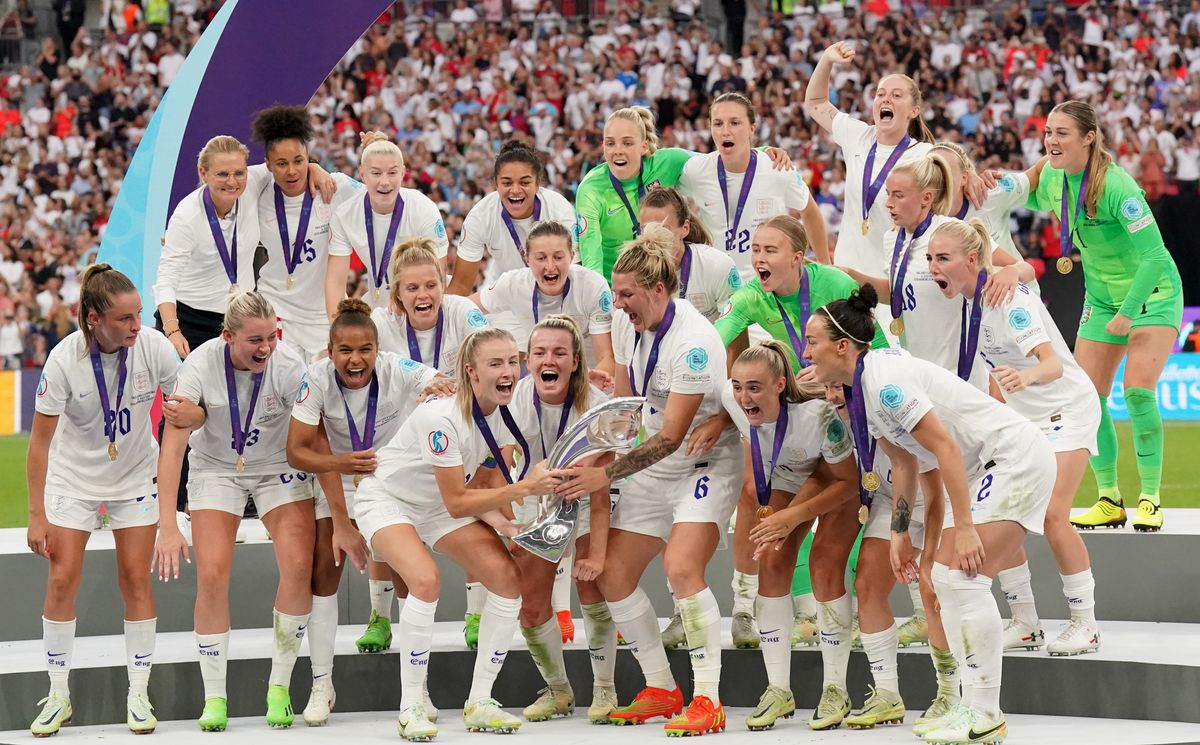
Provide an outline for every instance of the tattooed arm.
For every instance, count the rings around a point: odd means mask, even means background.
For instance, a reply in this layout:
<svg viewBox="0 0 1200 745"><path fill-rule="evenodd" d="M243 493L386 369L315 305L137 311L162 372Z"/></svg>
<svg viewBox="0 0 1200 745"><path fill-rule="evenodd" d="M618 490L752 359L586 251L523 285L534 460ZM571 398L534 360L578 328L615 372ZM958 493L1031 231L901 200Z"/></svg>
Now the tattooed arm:
<svg viewBox="0 0 1200 745"><path fill-rule="evenodd" d="M914 581L918 578L916 555L908 530L911 519L911 506L915 498L918 468L917 457L884 439L878 439L879 444L886 454L891 463L892 485L892 515L891 528L892 532L890 556L893 572L902 585Z"/></svg>

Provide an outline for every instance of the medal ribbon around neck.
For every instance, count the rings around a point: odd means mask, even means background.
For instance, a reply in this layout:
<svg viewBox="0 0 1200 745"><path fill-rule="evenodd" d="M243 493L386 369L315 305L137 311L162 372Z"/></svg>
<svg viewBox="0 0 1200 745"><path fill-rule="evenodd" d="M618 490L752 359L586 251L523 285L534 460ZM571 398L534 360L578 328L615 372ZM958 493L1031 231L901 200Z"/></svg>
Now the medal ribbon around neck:
<svg viewBox="0 0 1200 745"><path fill-rule="evenodd" d="M873 169L878 145L877 141L872 144L867 156L862 178L862 215L864 226L869 220L870 211L884 185L888 176L911 143L911 139L906 133L897 145L873 181L870 176Z"/></svg>
<svg viewBox="0 0 1200 745"><path fill-rule="evenodd" d="M781 394L779 398L780 411L777 420L769 466L764 472L759 430L759 425L751 425L750 443L756 496L759 506L759 515L760 519L774 513L769 504L771 493L771 481L786 435L789 417L787 402Z"/></svg>
<svg viewBox="0 0 1200 745"><path fill-rule="evenodd" d="M228 344L224 349L225 375L226 379L233 439L232 445L238 456L238 469L239 473L245 469L244 452L251 427L256 406L258 400L265 371L253 374L253 386L244 424L239 413L239 402L234 369Z"/></svg>
<svg viewBox="0 0 1200 745"><path fill-rule="evenodd" d="M516 249L524 264L528 266L526 251L522 243L512 217L503 205L500 209L502 220L507 230L515 245ZM534 208L532 216L535 223L540 219L541 210L542 206L540 198L535 196L534 201Z"/></svg>
<svg viewBox="0 0 1200 745"><path fill-rule="evenodd" d="M757 155L752 149L750 153L749 165L745 173L731 222L729 207L729 201L726 171L722 159L718 154L717 161L718 181L722 194L722 201L726 215L725 251L730 252L737 237L738 230L744 209L748 201L756 170Z"/></svg>
<svg viewBox="0 0 1200 745"><path fill-rule="evenodd" d="M869 508L872 498L871 493L881 485L878 475L874 471L874 465L877 443L869 434L865 402L861 381L864 365L865 351L857 359L851 386L842 386L850 419L852 435L857 453L860 472L860 480L859 495L862 508Z"/></svg>
<svg viewBox="0 0 1200 745"><path fill-rule="evenodd" d="M626 195L623 187L620 182L610 170L608 173L609 180L625 208L631 221L633 238L637 238L640 233L640 225L637 213ZM643 180L644 160L643 165L639 167L637 179L637 192L639 204L646 192Z"/></svg>
<svg viewBox="0 0 1200 745"><path fill-rule="evenodd" d="M929 212L918 226L914 232L911 239L906 242L906 230L902 226L898 230L897 237L893 248L890 273L893 280L891 285L890 300L890 311L893 319L900 319L904 310L903 289L909 263L908 254L912 244L924 235L931 225L933 213Z"/></svg>
<svg viewBox="0 0 1200 745"><path fill-rule="evenodd" d="M128 372L127 366L128 348L122 346L118 353L118 368L115 406L110 408L110 400L98 341L93 336L89 352L91 364L96 382L105 425L105 433L109 441L109 455L111 460L115 460L117 452L115 443L118 430L118 422L122 398Z"/></svg>
<svg viewBox="0 0 1200 745"><path fill-rule="evenodd" d="M238 219L239 202L235 202L233 210L233 221L234 225L231 244L227 244L217 216L216 208L208 188L202 191L202 200L210 230L220 259L231 287L235 287L238 283L237 225Z"/></svg>
<svg viewBox="0 0 1200 745"><path fill-rule="evenodd" d="M653 341L648 356L644 376L638 395L645 397L649 381L654 372L657 362L661 343L673 323L675 315L674 300L670 301L654 335ZM642 334L638 332L635 336L633 352L628 368L631 385L637 391L637 387L634 364L632 360L636 358L637 348L641 340Z"/></svg>
<svg viewBox="0 0 1200 745"><path fill-rule="evenodd" d="M377 260L377 253L375 241L373 212L369 194L364 195L364 202L365 224L368 244L369 248L370 268L373 286L377 297L387 279L387 275L391 257L391 251L396 239L399 225L403 216L405 205L403 200L397 192L388 228L382 257Z"/></svg>
<svg viewBox="0 0 1200 745"><path fill-rule="evenodd" d="M806 346L805 338L802 333L798 333L791 321L781 301L777 295L773 295L799 366L805 367L803 356ZM811 313L811 298L807 267L801 267L801 280L798 295L801 328L806 329Z"/></svg>
<svg viewBox="0 0 1200 745"><path fill-rule="evenodd" d="M479 405L477 400L472 400L472 417L486 443L502 474L508 484L513 484L514 480L502 455L501 450ZM499 409L504 423L516 440L524 456L521 472L518 479L524 478L530 466L531 454L527 443L516 424L514 419L506 406L500 406Z"/></svg>
<svg viewBox="0 0 1200 745"><path fill-rule="evenodd" d="M967 298L963 298L962 304L959 355L957 365L957 376L966 382L970 377L978 347L979 333L982 311L982 292L988 278L987 271L981 270L978 274L968 319Z"/></svg>
<svg viewBox="0 0 1200 745"><path fill-rule="evenodd" d="M278 184L274 184L274 203L278 229L280 234L282 252L288 278L288 286L290 287L292 275L301 262L313 205L313 197L309 190L305 189L295 241L290 243L284 195Z"/></svg>

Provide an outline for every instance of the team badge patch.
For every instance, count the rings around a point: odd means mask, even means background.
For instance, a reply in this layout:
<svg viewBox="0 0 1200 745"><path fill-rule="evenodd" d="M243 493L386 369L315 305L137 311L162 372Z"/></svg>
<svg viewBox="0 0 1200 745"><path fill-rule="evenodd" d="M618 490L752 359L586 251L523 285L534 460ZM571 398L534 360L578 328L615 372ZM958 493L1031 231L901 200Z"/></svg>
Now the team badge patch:
<svg viewBox="0 0 1200 745"><path fill-rule="evenodd" d="M310 395L310 384L306 373L298 389L295 400L295 405L303 404Z"/></svg>
<svg viewBox="0 0 1200 745"><path fill-rule="evenodd" d="M48 389L48 382L44 373L40 376L36 391L36 394L38 398L44 397Z"/></svg>
<svg viewBox="0 0 1200 745"><path fill-rule="evenodd" d="M414 360L405 358L405 359L400 360L399 365L400 369L407 372L414 372L421 369L422 365Z"/></svg>
<svg viewBox="0 0 1200 745"><path fill-rule="evenodd" d="M438 455L445 453L449 446L449 437L443 430L438 430L428 434L428 445L430 450L433 454Z"/></svg>
<svg viewBox="0 0 1200 745"><path fill-rule="evenodd" d="M580 238L587 230L587 221L585 217L581 215L577 215L576 221L574 225L574 232L576 239Z"/></svg>
<svg viewBox="0 0 1200 745"><path fill-rule="evenodd" d="M481 328L487 326L487 322L482 312L477 309L471 309L467 316L467 324L476 328Z"/></svg>
<svg viewBox="0 0 1200 745"><path fill-rule="evenodd" d="M613 308L612 295L610 291L606 290L602 292L602 293L599 299L599 307L602 313L611 313Z"/></svg>
<svg viewBox="0 0 1200 745"><path fill-rule="evenodd" d="M1011 176L1006 174L997 183L998 186L1002 191L1011 193L1015 190L1016 186L1015 180Z"/></svg>
<svg viewBox="0 0 1200 745"><path fill-rule="evenodd" d="M905 397L901 388L893 384L888 384L881 389L880 394L880 402L886 408L894 410L899 408L903 404Z"/></svg>
<svg viewBox="0 0 1200 745"><path fill-rule="evenodd" d="M1017 308L1010 311L1008 315L1008 323L1015 331L1021 331L1027 328L1031 325L1032 321L1030 314L1024 308Z"/></svg>
<svg viewBox="0 0 1200 745"><path fill-rule="evenodd" d="M439 218L435 224L434 229L435 237L439 239L446 239L446 230L444 222Z"/></svg>
<svg viewBox="0 0 1200 745"><path fill-rule="evenodd" d="M1123 201L1120 208L1122 215L1128 220L1134 220L1140 217L1143 213L1141 201L1136 198L1130 197Z"/></svg>
<svg viewBox="0 0 1200 745"><path fill-rule="evenodd" d="M709 360L709 356L706 350L697 347L692 349L687 353L686 360L689 368L694 371L701 371L706 368Z"/></svg>
<svg viewBox="0 0 1200 745"><path fill-rule="evenodd" d="M841 419L834 417L829 423L827 430L827 436L831 443L840 443L845 437L845 427Z"/></svg>
<svg viewBox="0 0 1200 745"><path fill-rule="evenodd" d="M731 268L727 276L727 284L731 289L735 290L741 287L741 279L740 274L736 266Z"/></svg>

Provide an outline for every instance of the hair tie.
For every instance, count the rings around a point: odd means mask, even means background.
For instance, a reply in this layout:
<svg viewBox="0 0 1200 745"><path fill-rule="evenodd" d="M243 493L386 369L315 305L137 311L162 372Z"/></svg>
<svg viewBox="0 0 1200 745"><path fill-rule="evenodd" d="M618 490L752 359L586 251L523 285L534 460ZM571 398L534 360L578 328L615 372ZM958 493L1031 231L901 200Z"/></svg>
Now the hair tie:
<svg viewBox="0 0 1200 745"><path fill-rule="evenodd" d="M824 307L818 309L823 312L836 327L848 338L861 345L868 346L870 342L861 340L848 333L831 313Z"/></svg>

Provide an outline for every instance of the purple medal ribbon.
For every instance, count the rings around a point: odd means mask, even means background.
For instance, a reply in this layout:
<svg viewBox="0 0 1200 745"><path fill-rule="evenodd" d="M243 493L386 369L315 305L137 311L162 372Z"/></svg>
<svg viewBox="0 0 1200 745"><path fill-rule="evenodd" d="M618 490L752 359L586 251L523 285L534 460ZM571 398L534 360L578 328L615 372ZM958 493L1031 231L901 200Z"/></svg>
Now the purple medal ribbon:
<svg viewBox="0 0 1200 745"><path fill-rule="evenodd" d="M620 182L610 170L608 173L609 180L624 206L632 223L632 233L634 238L638 237L640 233L640 225L637 214L626 195L623 187ZM637 190L639 204L646 192L643 180L643 166L639 168Z"/></svg>
<svg viewBox="0 0 1200 745"><path fill-rule="evenodd" d="M1067 177L1064 171L1061 199L1060 226L1060 252L1063 257L1070 258L1075 249L1073 241L1072 228L1068 220L1069 184ZM1079 192L1074 211L1073 224L1078 225L1080 213L1085 202L1090 174L1090 165L1084 169Z"/></svg>
<svg viewBox="0 0 1200 745"><path fill-rule="evenodd" d="M568 393L565 401L563 404L556 436L555 436L554 444L561 438L567 426L574 398L574 393L573 389L568 389ZM548 457L548 449L544 440L541 411L541 401L535 386L533 392L533 401L538 421L538 429L542 447L542 454L543 458Z"/></svg>
<svg viewBox="0 0 1200 745"><path fill-rule="evenodd" d="M679 270L679 276L680 284L679 297L686 299L686 294L690 278L690 274L692 266L693 253L692 248L689 244L685 242L683 254L681 258Z"/></svg>
<svg viewBox="0 0 1200 745"><path fill-rule="evenodd" d="M283 193L279 186L274 184L274 203L284 260L288 276L292 275L296 267L300 264L313 204L313 198L309 189L305 190L295 242L289 242L287 219Z"/></svg>
<svg viewBox="0 0 1200 745"><path fill-rule="evenodd" d="M673 299L668 305L665 312L655 332L653 341L648 356L643 381L638 395L645 397L650 377L654 371L658 360L660 344L673 323L675 312L675 307ZM634 390L638 390L635 374L635 370L632 360L636 356L637 348L643 334L637 333L635 337L634 348L628 368L631 386Z"/></svg>
<svg viewBox="0 0 1200 745"><path fill-rule="evenodd" d="M472 400L472 417L500 470L507 483L513 484L514 480L502 455L501 450L476 400ZM524 456L522 468L519 478L524 478L530 466L531 454L527 443L506 406L499 406L504 423L516 440Z"/></svg>
<svg viewBox="0 0 1200 745"><path fill-rule="evenodd" d="M215 206L207 187L202 193L202 200L212 236L229 281L230 285L238 285L237 224L239 202L235 202L233 213L233 219L234 225L232 239L232 252L226 243L224 235L220 225Z"/></svg>
<svg viewBox="0 0 1200 745"><path fill-rule="evenodd" d="M805 367L803 356L806 346L804 337L802 333L798 333L778 296L772 294L789 337L793 351L801 368ZM809 280L807 268L802 268L800 287L798 293L798 299L800 314L801 328L805 330L811 314L811 297L809 289Z"/></svg>
<svg viewBox="0 0 1200 745"><path fill-rule="evenodd" d="M903 289L908 267L908 248L926 232L931 224L933 215L930 211L914 232L911 241L906 242L906 231L903 227L899 228L893 251L890 274L893 279L891 286L890 298L891 314L893 319L900 318L904 309Z"/></svg>
<svg viewBox="0 0 1200 745"><path fill-rule="evenodd" d="M443 335L444 321L443 309L439 307L435 330L435 348L433 358L429 366L437 369L440 365ZM406 318L405 325L410 358L415 361L424 364L418 340L410 319Z"/></svg>
<svg viewBox="0 0 1200 745"><path fill-rule="evenodd" d="M535 281L532 299L532 310L535 326L539 321L539 289ZM560 304L559 313L564 313L565 301L569 293L570 287L570 278L565 281L563 292L560 296Z"/></svg>
<svg viewBox="0 0 1200 745"><path fill-rule="evenodd" d="M750 443L756 495L759 505L764 507L768 505L770 499L771 485L771 479L779 457L786 434L788 423L788 403L781 395L779 399L780 411L776 425L769 468L764 472L758 425L751 426Z"/></svg>
<svg viewBox="0 0 1200 745"><path fill-rule="evenodd" d="M512 218L506 209L502 206L500 211L503 222L509 233L524 264L528 266L526 251L523 245ZM533 215L534 222L540 220L541 208L541 199L535 196Z"/></svg>
<svg viewBox="0 0 1200 745"><path fill-rule="evenodd" d="M965 381L969 380L977 350L982 311L981 295L988 278L987 272L981 270L978 274L968 321L967 300L963 298L961 315L960 344L957 368L958 377Z"/></svg>
<svg viewBox="0 0 1200 745"><path fill-rule="evenodd" d="M233 366L228 345L224 349L225 373L229 402L230 414L233 439L232 446L238 456L243 456L250 431L254 413L261 389L264 373L254 374L253 387L244 425L240 416L238 395Z"/></svg>
<svg viewBox="0 0 1200 745"><path fill-rule="evenodd" d="M110 408L110 402L105 375L102 365L101 354L97 340L93 338L90 350L91 363L96 382L105 423L105 433L111 445L115 443L118 428L117 421L120 410L122 397L127 378L127 367L128 347L121 347L118 353L118 368L117 385L114 408Z"/></svg>
<svg viewBox="0 0 1200 745"><path fill-rule="evenodd" d="M352 450L356 452L370 449L373 445L379 393L379 385L378 374L373 371L371 381L369 385L366 415L362 437L360 437L354 418L345 395L345 387L339 375L335 371L335 379L342 395L351 442Z"/></svg>
<svg viewBox="0 0 1200 745"><path fill-rule="evenodd" d="M958 211L955 215L955 218L959 220L964 220L970 208L970 201L964 196L962 203Z"/></svg>
<svg viewBox="0 0 1200 745"><path fill-rule="evenodd" d="M755 174L757 157L755 151L751 150L750 154L749 165L744 175L732 221L730 224L728 188L726 182L727 174L722 159L718 156L717 161L718 181L722 194L722 199L726 214L725 249L727 253L734 250L741 218L752 186Z"/></svg>
<svg viewBox="0 0 1200 745"><path fill-rule="evenodd" d="M861 381L864 365L865 351L857 358L851 386L842 386L851 425L851 431L858 457L860 476L859 495L862 506L869 506L872 499L871 493L867 492L861 485L861 475L873 472L877 443L869 434L866 410Z"/></svg>
<svg viewBox="0 0 1200 745"><path fill-rule="evenodd" d="M871 180L870 175L873 168L878 142L873 143L868 153L862 178L862 217L864 221L868 220L870 210L882 189L887 177L890 173L911 143L910 137L906 134L893 150L891 154L874 180Z"/></svg>
<svg viewBox="0 0 1200 745"><path fill-rule="evenodd" d="M391 256L391 252L403 214L405 205L399 194L397 193L388 228L382 257L377 262L376 255L375 237L373 227L373 211L370 201L370 194L364 195L365 224L370 256L370 269L375 290L380 291L387 279L387 274Z"/></svg>

